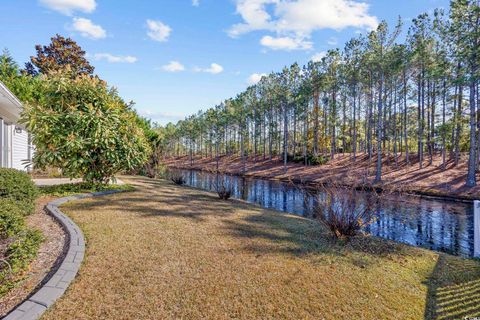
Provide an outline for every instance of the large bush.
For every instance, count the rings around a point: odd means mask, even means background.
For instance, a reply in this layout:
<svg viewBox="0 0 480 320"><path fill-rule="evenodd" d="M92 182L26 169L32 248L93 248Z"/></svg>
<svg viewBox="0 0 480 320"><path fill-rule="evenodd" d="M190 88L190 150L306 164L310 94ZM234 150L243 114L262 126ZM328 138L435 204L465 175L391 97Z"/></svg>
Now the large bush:
<svg viewBox="0 0 480 320"><path fill-rule="evenodd" d="M114 175L120 171L133 169L142 165L146 162L150 149L142 130L138 126L136 122L136 114L118 95L114 89L108 88L105 82L97 78L88 76L81 76L73 80L65 75L55 75L42 81L42 99L37 103L28 105L23 114L23 119L32 135L32 142L37 147L33 160L35 166L39 168L50 166L61 168L64 175L73 178L82 177L85 181L96 184L107 183Z"/></svg>
<svg viewBox="0 0 480 320"><path fill-rule="evenodd" d="M30 177L27 173L13 169L0 168L0 198L12 199L16 201L24 214L29 214L33 212L34 206L34 201L37 195L37 189Z"/></svg>

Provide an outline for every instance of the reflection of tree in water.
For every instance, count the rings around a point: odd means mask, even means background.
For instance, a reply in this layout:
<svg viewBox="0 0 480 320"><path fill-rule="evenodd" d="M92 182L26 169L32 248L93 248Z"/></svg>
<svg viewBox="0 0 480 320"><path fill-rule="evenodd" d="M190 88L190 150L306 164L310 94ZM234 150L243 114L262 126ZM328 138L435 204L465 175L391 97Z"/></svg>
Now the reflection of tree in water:
<svg viewBox="0 0 480 320"><path fill-rule="evenodd" d="M377 218L371 225L364 229L373 235L455 254L473 255L473 207L469 204L441 201L408 196L387 195L376 208ZM314 197L320 197L325 196L320 193L313 195L311 190L307 192L298 185L293 186L282 182L258 179L247 179L242 177L208 173L190 170L181 170L189 185L212 191L217 183L216 179L226 179L234 191L234 196L266 207L314 218L315 204ZM364 198L365 194L359 193L359 198Z"/></svg>
<svg viewBox="0 0 480 320"><path fill-rule="evenodd" d="M246 200L248 200L248 184L247 180L243 177L240 178L241 184L241 199Z"/></svg>

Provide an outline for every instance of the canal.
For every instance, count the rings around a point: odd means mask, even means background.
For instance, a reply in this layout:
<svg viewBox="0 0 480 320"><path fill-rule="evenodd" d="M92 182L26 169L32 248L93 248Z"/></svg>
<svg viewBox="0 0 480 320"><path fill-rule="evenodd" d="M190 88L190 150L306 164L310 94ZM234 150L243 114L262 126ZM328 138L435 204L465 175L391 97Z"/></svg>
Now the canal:
<svg viewBox="0 0 480 320"><path fill-rule="evenodd" d="M460 202L432 199L408 195L396 196L389 195L380 202L375 210L375 221L366 227L364 231L372 235L412 245L466 257L472 257L474 253L474 231L473 204ZM285 182L226 175L220 175L194 170L171 169L184 177L186 185L214 192L217 179L223 179L224 183L232 188L232 198L241 199L264 207L295 214L310 218L314 217L315 198L322 194Z"/></svg>

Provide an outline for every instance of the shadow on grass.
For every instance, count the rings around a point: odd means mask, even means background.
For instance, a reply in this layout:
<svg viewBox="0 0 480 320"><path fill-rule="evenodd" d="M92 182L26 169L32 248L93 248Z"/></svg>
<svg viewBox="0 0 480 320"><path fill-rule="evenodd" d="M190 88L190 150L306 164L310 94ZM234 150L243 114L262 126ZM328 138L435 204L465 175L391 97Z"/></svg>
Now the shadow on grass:
<svg viewBox="0 0 480 320"><path fill-rule="evenodd" d="M363 235L354 238L347 242L333 239L331 235L318 221L267 209L249 204L236 200L224 201L219 199L215 194L206 192L187 186L177 186L169 181L144 178L136 178L132 184L139 186L140 192L131 192L127 194L118 195L122 201L111 201L117 196L95 198L89 202L73 202L67 206L72 209L94 210L100 208L138 214L144 217L171 217L192 219L197 222L202 222L209 218L221 219L225 226L223 230L227 236L232 236L243 242L243 249L256 254L279 253L301 256L317 252L329 253L337 256L341 256L350 251L383 257L392 256L419 255L417 249L394 242ZM231 219L231 214L237 214L239 209L248 210L248 214L239 216ZM255 241L243 241L246 239L257 239L268 240L263 242Z"/></svg>
<svg viewBox="0 0 480 320"><path fill-rule="evenodd" d="M198 193L193 196L188 193L178 191L180 187L176 186L169 182L165 181L138 179L136 181L141 183L142 192L131 192L127 194L123 194L120 201L114 201L115 196L104 197L100 197L86 201L78 201L72 202L66 205L69 209L86 210L98 210L98 208L138 214L144 217L153 217L157 216L183 218L191 219L199 222L210 216L216 216L221 217L234 212L235 208L228 202L219 200L216 196L204 193ZM215 202L215 210L212 210L212 202Z"/></svg>
<svg viewBox="0 0 480 320"><path fill-rule="evenodd" d="M480 261L472 260L467 260L442 254L440 254L434 269L427 283L428 287L426 308L424 319L472 319L475 317L480 317Z"/></svg>
<svg viewBox="0 0 480 320"><path fill-rule="evenodd" d="M312 254L320 253L342 257L347 255L353 264L364 267L368 264L365 259L356 259L363 256L390 257L412 256L421 254L416 248L366 235L360 235L347 241L334 239L324 226L317 221L263 209L256 214L249 215L238 219L224 219L227 235L240 239L245 244L243 249L255 254L287 254L301 257ZM259 239L267 241L243 241ZM358 254L352 256L348 254L353 252Z"/></svg>

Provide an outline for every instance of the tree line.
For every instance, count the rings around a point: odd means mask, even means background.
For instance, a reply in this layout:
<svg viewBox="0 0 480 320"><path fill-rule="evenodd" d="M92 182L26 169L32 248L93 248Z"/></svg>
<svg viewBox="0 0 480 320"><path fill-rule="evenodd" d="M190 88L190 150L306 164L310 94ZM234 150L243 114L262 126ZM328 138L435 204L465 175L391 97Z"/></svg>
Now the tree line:
<svg viewBox="0 0 480 320"><path fill-rule="evenodd" d="M217 157L224 155L239 155L245 165L246 157L272 159L277 156L282 158L286 171L288 161L302 162L306 165L324 163L340 153L349 153L354 162L361 152L375 165L375 183L382 180L382 160L391 159L397 166L401 155L407 165L417 162L420 168L432 164L435 155L441 155L442 169L450 161L457 165L463 152L468 152L467 186L476 186L476 173L480 158L480 112L478 86L480 47L480 4L478 0L453 0L448 11L438 9L432 14L424 13L413 19L404 39L399 41L403 25L401 18L392 28L383 20L377 28L366 35L360 35L348 41L343 49L330 50L318 61L310 61L305 67L295 63L279 72L273 72L237 95L205 111L200 111L175 124L170 123L159 129L163 153L172 156L189 155L193 162L194 156Z"/></svg>

